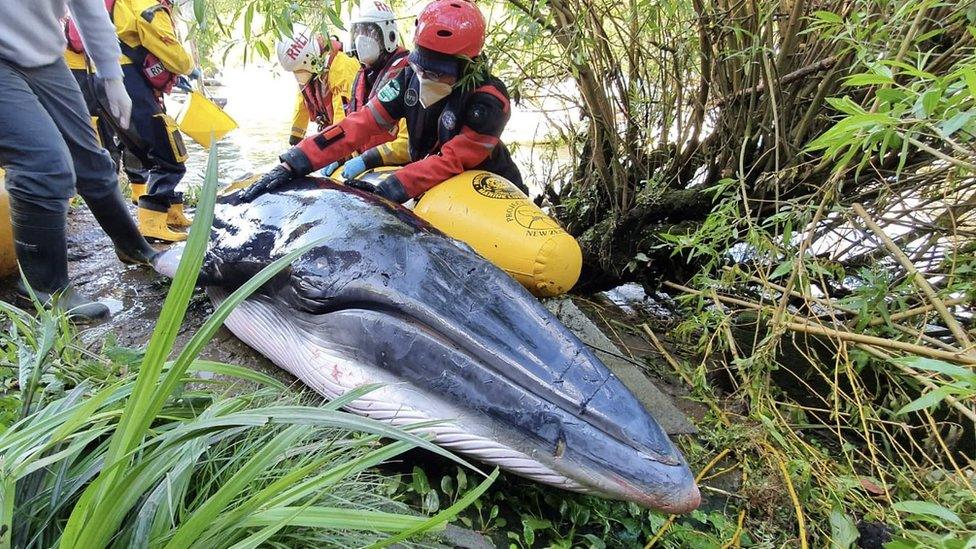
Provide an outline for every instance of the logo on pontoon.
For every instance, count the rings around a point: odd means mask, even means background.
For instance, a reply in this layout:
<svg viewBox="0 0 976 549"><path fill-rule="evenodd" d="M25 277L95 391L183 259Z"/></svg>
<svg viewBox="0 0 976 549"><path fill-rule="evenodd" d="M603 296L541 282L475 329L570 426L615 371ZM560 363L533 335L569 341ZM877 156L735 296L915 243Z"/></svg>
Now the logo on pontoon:
<svg viewBox="0 0 976 549"><path fill-rule="evenodd" d="M506 221L516 223L526 229L526 236L534 237L537 236L550 236L562 232L561 227L551 218L530 203L520 202L510 204L506 211Z"/></svg>
<svg viewBox="0 0 976 549"><path fill-rule="evenodd" d="M504 199L513 199L524 198L524 195L511 182L496 176L489 174L481 174L472 179L472 186L478 193L489 198Z"/></svg>

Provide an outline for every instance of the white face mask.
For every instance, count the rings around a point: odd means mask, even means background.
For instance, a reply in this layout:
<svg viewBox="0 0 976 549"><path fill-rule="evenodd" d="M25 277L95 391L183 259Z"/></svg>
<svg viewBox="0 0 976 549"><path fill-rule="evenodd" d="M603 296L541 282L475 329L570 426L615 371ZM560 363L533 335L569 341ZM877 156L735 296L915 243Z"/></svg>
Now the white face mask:
<svg viewBox="0 0 976 549"><path fill-rule="evenodd" d="M451 93L453 85L434 80L426 79L418 75L419 85L419 102L423 108L427 108L435 104L446 97Z"/></svg>
<svg viewBox="0 0 976 549"><path fill-rule="evenodd" d="M369 66L376 62L379 56L380 50L380 46L376 40L368 36L361 35L356 38L355 44L356 54L359 61L365 65Z"/></svg>
<svg viewBox="0 0 976 549"><path fill-rule="evenodd" d="M299 85L302 86L306 85L312 78L312 73L308 71L304 70L298 70L293 73Z"/></svg>

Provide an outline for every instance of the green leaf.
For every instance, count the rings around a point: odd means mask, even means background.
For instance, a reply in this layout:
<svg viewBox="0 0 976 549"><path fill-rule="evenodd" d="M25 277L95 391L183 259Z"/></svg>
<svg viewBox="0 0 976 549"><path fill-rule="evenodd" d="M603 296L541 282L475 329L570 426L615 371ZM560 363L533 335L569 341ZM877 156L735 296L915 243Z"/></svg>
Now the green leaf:
<svg viewBox="0 0 976 549"><path fill-rule="evenodd" d="M780 264L773 272L770 276L770 279L773 280L780 278L788 273L792 272L794 265L794 260L790 259Z"/></svg>
<svg viewBox="0 0 976 549"><path fill-rule="evenodd" d="M881 100L892 104L899 103L907 97L907 93L899 89L886 88L877 90L876 95Z"/></svg>
<svg viewBox="0 0 976 549"><path fill-rule="evenodd" d="M313 528L390 532L398 532L419 526L426 522L427 518L400 514L356 509L346 509L330 507L309 507L305 509L298 507L280 507L255 513L243 521L240 527L268 526L284 521L286 525Z"/></svg>
<svg viewBox="0 0 976 549"><path fill-rule="evenodd" d="M956 132L968 124L974 115L974 111L964 111L957 114L948 120L944 121L939 127L939 131L942 136L947 138L952 136Z"/></svg>
<svg viewBox="0 0 976 549"><path fill-rule="evenodd" d="M430 491L430 486L425 472L419 466L414 466L412 470L412 486L415 492L422 496L426 494Z"/></svg>
<svg viewBox="0 0 976 549"><path fill-rule="evenodd" d="M974 99L976 99L976 68L970 67L963 71L962 75L965 82L970 95Z"/></svg>
<svg viewBox="0 0 976 549"><path fill-rule="evenodd" d="M813 14L816 18L829 23L842 23L842 18L838 15L832 12L819 10Z"/></svg>
<svg viewBox="0 0 976 549"><path fill-rule="evenodd" d="M927 393L898 410L895 414L900 415L924 409L933 408L942 402L948 395L952 393L952 387L944 386L931 391Z"/></svg>
<svg viewBox="0 0 976 549"><path fill-rule="evenodd" d="M941 373L947 375L955 380L964 382L971 385L976 386L976 373L972 369L960 366L943 361L924 357L913 356L894 359L894 362L910 367L914 369Z"/></svg>
<svg viewBox="0 0 976 549"><path fill-rule="evenodd" d="M963 526L963 522L957 514L950 510L940 505L929 502L913 500L896 502L891 506L894 510L924 517L934 517L953 524L957 526Z"/></svg>
<svg viewBox="0 0 976 549"><path fill-rule="evenodd" d="M831 527L831 549L848 549L854 546L859 536L859 533L852 519L846 515L843 511L836 507L830 513L829 520Z"/></svg>
<svg viewBox="0 0 976 549"><path fill-rule="evenodd" d="M206 0L193 0L193 7L194 17L198 25L202 27L205 26L206 20Z"/></svg>
<svg viewBox="0 0 976 549"><path fill-rule="evenodd" d="M870 73L862 73L853 75L845 79L844 84L846 86L858 86L881 85L894 83L892 77Z"/></svg>

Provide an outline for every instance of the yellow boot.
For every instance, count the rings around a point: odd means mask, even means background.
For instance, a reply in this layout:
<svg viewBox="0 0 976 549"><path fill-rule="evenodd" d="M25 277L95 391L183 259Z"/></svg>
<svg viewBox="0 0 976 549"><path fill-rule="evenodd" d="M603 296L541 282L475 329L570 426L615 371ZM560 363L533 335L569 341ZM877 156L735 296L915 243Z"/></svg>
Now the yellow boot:
<svg viewBox="0 0 976 549"><path fill-rule="evenodd" d="M182 202L174 202L169 206L167 217L167 224L174 228L184 229L189 228L192 224L192 219L187 217L185 214L183 204Z"/></svg>
<svg viewBox="0 0 976 549"><path fill-rule="evenodd" d="M170 242L184 241L188 238L186 233L171 230L167 224L168 212L147 208L142 203L138 209L138 218L139 230L144 237Z"/></svg>
<svg viewBox="0 0 976 549"><path fill-rule="evenodd" d="M139 201L139 198L146 194L147 187L147 183L130 183L131 191L131 200L134 205L138 205Z"/></svg>

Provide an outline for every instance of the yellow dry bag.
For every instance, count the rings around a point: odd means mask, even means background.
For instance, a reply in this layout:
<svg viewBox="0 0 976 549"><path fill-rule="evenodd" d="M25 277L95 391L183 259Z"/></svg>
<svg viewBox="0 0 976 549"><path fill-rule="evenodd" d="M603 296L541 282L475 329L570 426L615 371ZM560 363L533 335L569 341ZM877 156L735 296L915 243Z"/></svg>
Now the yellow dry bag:
<svg viewBox="0 0 976 549"><path fill-rule="evenodd" d="M448 235L469 245L478 253L509 274L536 296L547 297L563 294L571 289L580 275L582 263L581 250L576 240L531 201L507 179L485 171L468 171L449 179L426 192L418 201L414 213Z"/></svg>
<svg viewBox="0 0 976 549"><path fill-rule="evenodd" d="M4 277L16 275L18 271L17 261L14 246L10 216L9 205L9 197L4 182L4 170L0 168L0 277Z"/></svg>
<svg viewBox="0 0 976 549"><path fill-rule="evenodd" d="M222 109L208 98L198 91L191 91L185 106L178 116L177 121L180 130L206 149L209 149L212 135L215 142L232 130L238 127L237 123Z"/></svg>

